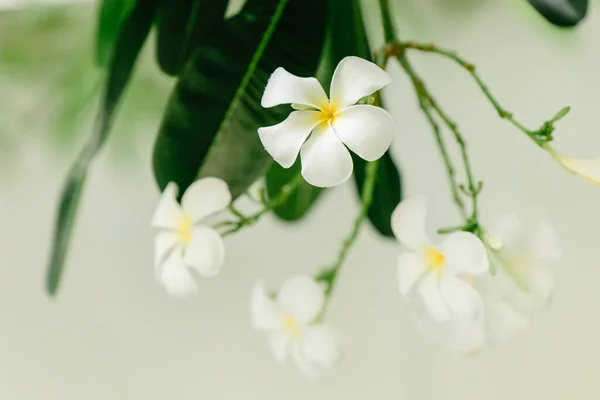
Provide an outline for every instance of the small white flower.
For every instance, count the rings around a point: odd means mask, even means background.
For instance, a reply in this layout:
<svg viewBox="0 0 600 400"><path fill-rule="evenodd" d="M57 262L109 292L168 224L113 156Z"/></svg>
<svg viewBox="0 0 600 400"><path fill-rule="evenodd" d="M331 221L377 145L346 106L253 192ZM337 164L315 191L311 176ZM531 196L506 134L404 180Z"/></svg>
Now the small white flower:
<svg viewBox="0 0 600 400"><path fill-rule="evenodd" d="M216 178L205 178L197 181L188 187L182 198L181 205L177 201L178 189L176 183L169 183L162 194L152 219L152 226L161 229L155 239L155 271L158 280L172 296L183 297L195 294L197 286L188 268L196 270L202 277L214 276L219 272L224 258L224 246L222 238L213 228L199 224L203 219L225 209L231 201L231 195L227 185L224 181Z"/></svg>
<svg viewBox="0 0 600 400"><path fill-rule="evenodd" d="M482 301L478 292L461 278L462 275L479 275L488 271L489 264L485 248L480 239L468 232L456 232L449 234L439 245L435 246L425 233L425 221L426 207L423 199L413 198L402 201L397 207L392 216L392 228L397 239L410 250L400 254L398 265L398 282L401 295L410 300L414 292L422 299L427 310L436 321L445 321L453 319L473 321L480 317L482 310Z"/></svg>
<svg viewBox="0 0 600 400"><path fill-rule="evenodd" d="M461 352L473 352L483 348L504 342L511 338L517 333L528 327L533 317L548 306L552 297L554 282L553 267L562 259L562 253L557 236L553 228L545 223L540 223L534 230L526 231L519 220L514 216L508 216L493 224L486 242L494 249L490 256L497 266L496 276L487 275L473 278L471 283L481 294L483 300L485 317L472 321L450 321L441 323L419 311L420 304L413 304L410 311L416 324L427 334L453 350Z"/></svg>
<svg viewBox="0 0 600 400"><path fill-rule="evenodd" d="M314 320L320 313L324 305L325 297L323 288L308 276L296 276L284 283L275 301L270 298L262 282L258 282L251 291L251 323L255 330L267 332L269 346L277 362L283 363L291 356L293 361L301 372L308 377L316 379L321 377L334 368L340 357L340 344L338 336L329 326L321 324L314 324Z"/></svg>
<svg viewBox="0 0 600 400"><path fill-rule="evenodd" d="M362 98L372 94L391 82L388 73L369 61L356 57L346 57L338 65L333 76L330 89L330 100L316 78L302 78L291 74L281 67L276 69L268 81L261 103L263 107L268 108L283 104L291 104L295 110L280 124L258 129L259 136L267 152L284 168L289 168L295 161L299 152L302 162L302 174L306 181L312 185L320 187L336 186L346 181L352 175L353 163L348 148L365 160L372 161L380 158L389 148L393 134L393 120L389 113L382 108L369 105L354 105Z"/></svg>
<svg viewBox="0 0 600 400"><path fill-rule="evenodd" d="M557 158L561 164L567 169L574 173L579 175L595 184L600 185L600 158L572 158L561 156Z"/></svg>

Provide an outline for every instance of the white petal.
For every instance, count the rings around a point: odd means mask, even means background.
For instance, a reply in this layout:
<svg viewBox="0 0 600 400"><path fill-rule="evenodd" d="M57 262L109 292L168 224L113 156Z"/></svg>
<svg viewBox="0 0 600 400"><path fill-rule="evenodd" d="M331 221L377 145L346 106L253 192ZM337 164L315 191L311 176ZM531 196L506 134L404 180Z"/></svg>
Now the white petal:
<svg viewBox="0 0 600 400"><path fill-rule="evenodd" d="M426 206L424 198L420 197L412 197L404 200L398 204L391 217L391 225L395 236L402 244L415 251L422 251L424 247L431 246L431 242L425 232Z"/></svg>
<svg viewBox="0 0 600 400"><path fill-rule="evenodd" d="M399 257L397 270L399 291L402 296L407 297L414 286L417 282L427 271L425 264L425 261L420 253L412 252L404 252Z"/></svg>
<svg viewBox="0 0 600 400"><path fill-rule="evenodd" d="M327 107L329 102L326 94L321 85L316 78L301 78L290 73L280 66L273 73L269 79L264 92L261 103L263 107L268 108L283 104L294 104L314 107L320 109Z"/></svg>
<svg viewBox="0 0 600 400"><path fill-rule="evenodd" d="M322 377L336 366L340 358L340 340L334 330L327 326L320 325L310 327L303 336L302 341L292 348L292 357L299 370L306 376L314 379L318 379Z"/></svg>
<svg viewBox="0 0 600 400"><path fill-rule="evenodd" d="M284 363L290 350L291 343L291 339L287 332L281 330L277 330L268 334L268 341L269 347L275 359L280 363Z"/></svg>
<svg viewBox="0 0 600 400"><path fill-rule="evenodd" d="M551 302L553 296L555 284L555 278L551 267L539 265L533 268L531 272L530 283L530 289L533 302L534 311L539 311L548 307Z"/></svg>
<svg viewBox="0 0 600 400"><path fill-rule="evenodd" d="M343 59L337 66L332 79L330 92L331 102L337 110L354 104L363 97L370 95L379 90L390 83L391 79L388 73L373 63L362 58L350 56Z"/></svg>
<svg viewBox="0 0 600 400"><path fill-rule="evenodd" d="M489 262L486 249L482 242L478 237L471 233L462 231L449 234L441 243L439 247L440 251L445 257L446 267L449 272L463 273L475 275L485 273L489 268Z"/></svg>
<svg viewBox="0 0 600 400"><path fill-rule="evenodd" d="M162 265L160 269L159 281L165 288L168 293L176 297L186 297L196 294L197 290L196 284L190 272L184 264L182 253L183 249L178 247L171 252Z"/></svg>
<svg viewBox="0 0 600 400"><path fill-rule="evenodd" d="M319 314L324 304L324 289L315 280L308 276L301 275L289 279L285 282L280 291L277 298L277 305L282 312L289 315L294 318L295 322L300 325L305 325L311 323Z"/></svg>
<svg viewBox="0 0 600 400"><path fill-rule="evenodd" d="M232 198L227 183L218 178L208 177L196 181L189 186L182 198L182 207L187 216L191 219L193 223L197 223L203 218L224 210L230 203Z"/></svg>
<svg viewBox="0 0 600 400"><path fill-rule="evenodd" d="M439 274L431 273L424 276L418 284L418 292L425 305L426 308L432 317L438 322L450 320L452 316L449 311L447 306L442 296L439 283Z"/></svg>
<svg viewBox="0 0 600 400"><path fill-rule="evenodd" d="M196 270L201 276L210 277L219 273L223 262L225 253L223 240L217 232L211 228L200 226L196 226L191 228L191 239L184 252L184 261L186 265Z"/></svg>
<svg viewBox="0 0 600 400"><path fill-rule="evenodd" d="M478 291L470 285L458 278L450 276L443 275L439 282L439 287L444 301L450 313L459 321L475 321L481 317L483 310L483 302Z"/></svg>
<svg viewBox="0 0 600 400"><path fill-rule="evenodd" d="M322 187L327 187L336 186L348 180L352 174L353 166L352 159L349 152L332 129L326 124L321 124L315 128L312 134L301 149L302 170L302 174L305 180L313 186Z"/></svg>
<svg viewBox="0 0 600 400"><path fill-rule="evenodd" d="M550 225L542 221L532 235L531 242L532 249L531 250L534 259L553 264L561 261L563 254L558 235L554 228Z"/></svg>
<svg viewBox="0 0 600 400"><path fill-rule="evenodd" d="M389 148L392 140L394 127L394 122L390 114L382 108L368 105L357 105L342 109L335 115L333 127L340 140L351 150L366 161L373 161L379 159Z"/></svg>
<svg viewBox="0 0 600 400"><path fill-rule="evenodd" d="M259 128L258 133L261 141L266 150L276 162L285 168L290 168L295 161L302 146L311 132L319 123L319 119L323 114L318 111L296 111L291 113L287 119L280 124L268 127Z"/></svg>
<svg viewBox="0 0 600 400"><path fill-rule="evenodd" d="M561 157L561 163L567 168L573 172L594 183L600 185L600 158L588 159Z"/></svg>
<svg viewBox="0 0 600 400"><path fill-rule="evenodd" d="M269 296L262 281L258 281L254 286L251 292L250 311L251 322L253 329L262 331L269 330L273 330L281 327L281 315L274 301Z"/></svg>
<svg viewBox="0 0 600 400"><path fill-rule="evenodd" d="M155 256L154 260L155 270L158 278L159 274L160 268L169 252L178 244L180 244L180 236L177 232L163 231L157 234L154 242Z"/></svg>
<svg viewBox="0 0 600 400"><path fill-rule="evenodd" d="M486 304L487 322L490 338L494 343L501 343L511 338L517 333L523 330L529 325L530 319L516 310L508 304L503 302L498 301L487 305Z"/></svg>
<svg viewBox="0 0 600 400"><path fill-rule="evenodd" d="M515 214L509 214L495 220L489 227L489 234L492 236L493 240L490 244L495 250L501 250L506 253L510 253L515 254L523 251L525 246L525 231L521 221Z"/></svg>
<svg viewBox="0 0 600 400"><path fill-rule="evenodd" d="M176 198L178 193L178 188L176 183L170 182L165 188L160 198L152 219L151 225L158 228L171 229L178 229L181 222L185 219L184 214Z"/></svg>

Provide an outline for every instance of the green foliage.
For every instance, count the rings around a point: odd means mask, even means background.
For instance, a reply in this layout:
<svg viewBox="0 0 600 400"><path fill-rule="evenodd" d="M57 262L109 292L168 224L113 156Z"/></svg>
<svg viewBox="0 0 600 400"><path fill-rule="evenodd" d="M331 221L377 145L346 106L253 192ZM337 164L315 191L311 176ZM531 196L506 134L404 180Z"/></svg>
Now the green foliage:
<svg viewBox="0 0 600 400"><path fill-rule="evenodd" d="M67 177L59 205L55 226L53 245L47 279L47 290L53 296L56 292L60 282L80 198L89 166L107 138L115 109L132 73L135 62L150 30L158 0L138 0L123 24L114 47L114 52L111 61L94 132L72 166Z"/></svg>
<svg viewBox="0 0 600 400"><path fill-rule="evenodd" d="M242 193L257 179L264 174L271 161L258 138L257 128L281 122L289 112L286 107L263 109L260 104L263 90L271 73L280 66L300 76L314 76L317 67L325 33L326 11L321 0L290 1L287 5L285 0L249 0L238 15L224 22L215 29L215 34L199 46L181 74L171 98L155 145L153 160L155 177L161 190L170 181L176 182L183 192L197 177L214 176L224 179L229 185L234 197ZM276 10L283 10L280 20L274 17Z"/></svg>
<svg viewBox="0 0 600 400"><path fill-rule="evenodd" d="M571 27L575 26L586 16L588 8L588 0L528 0L529 3L545 18L552 24L562 27Z"/></svg>
<svg viewBox="0 0 600 400"><path fill-rule="evenodd" d="M296 187L294 191L286 200L283 204L272 209L276 215L283 220L288 221L296 221L303 218L323 192L323 189L313 186L302 180ZM298 159L293 166L287 169L283 168L277 163L273 161L266 174L266 184L267 194L270 199L276 198L277 195L282 192L282 188L287 185L296 178L300 172L301 168L300 160Z"/></svg>
<svg viewBox="0 0 600 400"><path fill-rule="evenodd" d="M177 75L191 56L193 51L204 41L208 38L212 31L223 19L228 4L228 0L163 0L159 8L157 27L156 52L158 63L162 70L169 75Z"/></svg>
<svg viewBox="0 0 600 400"><path fill-rule="evenodd" d="M96 52L96 60L97 64L103 67L108 67L110 62L113 50L122 24L131 11L137 0L101 0L100 7L98 13Z"/></svg>

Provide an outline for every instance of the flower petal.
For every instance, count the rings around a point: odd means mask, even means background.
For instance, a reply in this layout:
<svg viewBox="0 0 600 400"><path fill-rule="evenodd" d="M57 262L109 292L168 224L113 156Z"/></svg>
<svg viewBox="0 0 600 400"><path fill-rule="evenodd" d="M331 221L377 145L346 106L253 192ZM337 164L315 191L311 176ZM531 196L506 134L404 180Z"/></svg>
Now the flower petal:
<svg viewBox="0 0 600 400"><path fill-rule="evenodd" d="M560 262L563 256L563 254L558 235L554 228L549 224L545 222L541 222L534 232L531 239L531 251L534 259L553 264Z"/></svg>
<svg viewBox="0 0 600 400"><path fill-rule="evenodd" d="M425 231L426 207L426 203L423 197L412 197L404 200L398 204L391 217L391 225L395 236L402 244L415 251L422 251L424 247L428 247L432 244Z"/></svg>
<svg viewBox="0 0 600 400"><path fill-rule="evenodd" d="M502 251L506 253L519 253L525 250L525 244L526 240L524 227L520 219L515 214L508 214L496 220L490 225L489 230L490 240L488 240L489 244L493 249Z"/></svg>
<svg viewBox="0 0 600 400"><path fill-rule="evenodd" d="M444 255L446 263L446 268L448 272L469 274L476 275L484 273L489 270L489 262L486 249L481 240L472 233L459 231L449 234L441 243L439 247L440 251Z"/></svg>
<svg viewBox="0 0 600 400"><path fill-rule="evenodd" d="M321 124L315 128L312 134L301 149L302 170L302 174L305 180L313 186L322 187L327 187L336 186L348 180L352 174L353 166L352 159L349 152L332 129L326 124Z"/></svg>
<svg viewBox="0 0 600 400"><path fill-rule="evenodd" d="M600 185L600 158L589 159L579 158L575 158L561 157L560 160L563 166L570 170L574 173L579 175L595 184Z"/></svg>
<svg viewBox="0 0 600 400"><path fill-rule="evenodd" d="M227 183L219 178L208 177L200 179L191 184L183 195L181 204L183 209L187 216L191 219L194 224L204 218L226 209L232 199Z"/></svg>
<svg viewBox="0 0 600 400"><path fill-rule="evenodd" d="M282 325L280 312L274 301L270 298L262 281L258 281L254 286L251 292L250 309L251 324L253 329L263 331L278 329Z"/></svg>
<svg viewBox="0 0 600 400"><path fill-rule="evenodd" d="M261 103L263 107L268 108L283 104L292 104L308 106L321 109L327 106L329 102L326 94L321 85L315 77L305 78L296 76L290 73L280 66L273 73L269 79L264 92Z"/></svg>
<svg viewBox="0 0 600 400"><path fill-rule="evenodd" d="M337 110L354 104L363 97L370 95L379 90L390 83L391 79L388 73L373 63L359 57L349 56L340 61L335 71L332 79L330 93L331 103Z"/></svg>
<svg viewBox="0 0 600 400"><path fill-rule="evenodd" d="M403 252L399 257L397 270L399 291L402 296L407 297L412 289L418 281L427 271L425 264L425 261L420 253L412 252Z"/></svg>
<svg viewBox="0 0 600 400"><path fill-rule="evenodd" d="M190 272L183 262L182 247L176 247L165 260L160 269L159 281L170 295L181 298L196 294L197 290L196 284Z"/></svg>
<svg viewBox="0 0 600 400"><path fill-rule="evenodd" d="M304 325L311 323L319 314L324 304L324 289L315 280L308 276L300 275L291 278L285 282L280 291L277 300L277 305L283 313L288 314L293 317L297 324Z"/></svg>
<svg viewBox="0 0 600 400"><path fill-rule="evenodd" d="M163 231L157 234L154 242L155 256L154 260L155 272L158 278L160 272L160 268L165 260L170 251L172 251L175 246L179 244L180 240L180 236L177 232Z"/></svg>
<svg viewBox="0 0 600 400"><path fill-rule="evenodd" d="M492 303L486 304L486 318L491 342L501 343L511 338L517 333L525 329L530 324L530 319L508 304L500 301L497 301Z"/></svg>
<svg viewBox="0 0 600 400"><path fill-rule="evenodd" d="M349 107L343 109L336 114L333 123L333 129L343 143L351 150L366 161L373 161L379 159L389 148L392 140L394 127L394 122L390 114L382 108L368 105L357 105Z"/></svg>
<svg viewBox="0 0 600 400"><path fill-rule="evenodd" d="M170 229L178 229L180 224L184 219L184 214L181 207L177 201L178 188L177 184L170 182L165 188L162 193L152 218L151 225L157 228Z"/></svg>
<svg viewBox="0 0 600 400"><path fill-rule="evenodd" d="M291 343L291 338L288 333L282 330L277 330L268 334L268 341L269 347L275 359L280 363L284 363L290 350Z"/></svg>
<svg viewBox="0 0 600 400"><path fill-rule="evenodd" d="M452 316L442 296L439 283L439 278L437 274L432 273L424 276L418 284L418 292L427 310L434 319L439 322L450 320Z"/></svg>
<svg viewBox="0 0 600 400"><path fill-rule="evenodd" d="M191 228L191 239L184 252L184 261L186 265L196 270L201 276L210 277L219 273L223 263L225 250L223 240L219 234L211 228L200 226L196 226Z"/></svg>
<svg viewBox="0 0 600 400"><path fill-rule="evenodd" d="M336 366L340 358L340 351L341 347L339 338L334 330L325 325L320 325L316 326L312 326L307 330L300 343L292 347L292 356L296 365L301 372L308 377L315 379L319 379Z"/></svg>
<svg viewBox="0 0 600 400"><path fill-rule="evenodd" d="M443 275L439 282L439 287L444 301L450 313L459 321L474 321L480 318L483 312L483 302L478 291L470 285L458 278L446 275Z"/></svg>
<svg viewBox="0 0 600 400"><path fill-rule="evenodd" d="M286 120L279 124L268 127L259 128L258 133L261 141L266 150L276 162L285 168L291 167L295 161L302 146L315 126L319 124L322 113L318 111L293 111Z"/></svg>

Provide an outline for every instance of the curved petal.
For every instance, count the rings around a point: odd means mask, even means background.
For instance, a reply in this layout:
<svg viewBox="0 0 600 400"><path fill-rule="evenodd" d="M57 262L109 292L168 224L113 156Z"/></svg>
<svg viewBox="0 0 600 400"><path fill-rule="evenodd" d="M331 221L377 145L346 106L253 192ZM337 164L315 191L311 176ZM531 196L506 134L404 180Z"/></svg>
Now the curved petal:
<svg viewBox="0 0 600 400"><path fill-rule="evenodd" d="M180 236L177 232L163 231L157 234L155 238L154 245L155 254L154 261L155 271L157 278L160 272L160 268L168 255L170 251L172 251L175 246L179 244L181 245L180 240Z"/></svg>
<svg viewBox="0 0 600 400"><path fill-rule="evenodd" d="M259 128L258 133L261 141L266 150L276 162L285 168L291 167L295 161L302 146L314 128L319 124L322 113L318 111L293 111L286 120L279 124L268 127Z"/></svg>
<svg viewBox="0 0 600 400"><path fill-rule="evenodd" d="M334 73L331 84L330 93L331 103L335 109L340 109L354 104L363 97L370 95L379 90L390 83L391 79L388 73L373 63L359 57L349 56L340 61Z"/></svg>
<svg viewBox="0 0 600 400"><path fill-rule="evenodd" d="M340 340L334 330L327 326L323 325L309 327L301 342L292 347L292 356L294 361L300 372L306 376L314 379L318 379L322 377L336 366L340 358L341 351Z"/></svg>
<svg viewBox="0 0 600 400"><path fill-rule="evenodd" d="M460 273L476 275L484 273L489 270L489 262L486 249L481 240L472 233L459 231L449 234L441 243L439 247L440 251L444 255L446 263L446 270L453 273Z"/></svg>
<svg viewBox="0 0 600 400"><path fill-rule="evenodd" d="M292 104L308 106L320 109L327 107L329 103L327 96L321 85L315 77L305 78L296 76L290 73L280 66L273 73L269 79L264 92L261 102L262 107L268 108L283 104Z"/></svg>
<svg viewBox="0 0 600 400"><path fill-rule="evenodd" d="M501 343L511 338L517 333L523 330L529 325L530 319L516 310L508 304L498 301L497 302L486 305L486 317L489 334L491 341L495 343Z"/></svg>
<svg viewBox="0 0 600 400"><path fill-rule="evenodd" d="M210 277L219 273L223 262L225 253L223 240L219 234L211 228L201 226L191 228L191 239L186 248L184 254L184 261L186 265L196 270L201 276Z"/></svg>
<svg viewBox="0 0 600 400"><path fill-rule="evenodd" d="M322 187L329 187L336 186L348 180L352 174L353 166L352 159L349 152L331 128L326 124L321 124L315 128L312 134L301 149L302 170L302 174L305 180L313 186Z"/></svg>
<svg viewBox="0 0 600 400"><path fill-rule="evenodd" d="M177 201L178 187L176 183L170 182L165 188L161 195L159 202L155 210L152 218L151 225L157 228L170 229L178 229L181 223L185 218L184 214L181 207Z"/></svg>
<svg viewBox="0 0 600 400"><path fill-rule="evenodd" d="M268 334L268 341L269 347L275 359L280 363L284 363L290 350L291 343L291 337L284 331L277 330Z"/></svg>
<svg viewBox="0 0 600 400"><path fill-rule="evenodd" d="M431 273L424 276L418 284L418 292L429 314L438 322L442 322L450 320L452 316L442 296L439 283L439 278L438 274Z"/></svg>
<svg viewBox="0 0 600 400"><path fill-rule="evenodd" d="M397 270L399 291L402 296L407 298L411 290L422 276L427 272L425 261L420 253L412 252L404 252L399 256Z"/></svg>
<svg viewBox="0 0 600 400"><path fill-rule="evenodd" d="M470 285L458 278L450 276L444 275L440 278L439 284L439 288L448 310L458 321L474 321L480 318L483 312L483 302L478 291Z"/></svg>
<svg viewBox="0 0 600 400"><path fill-rule="evenodd" d="M184 264L182 253L183 249L177 246L169 255L165 260L160 269L160 273L158 279L169 294L175 297L187 297L196 294L197 290L196 284L190 272Z"/></svg>
<svg viewBox="0 0 600 400"><path fill-rule="evenodd" d="M533 234L531 240L531 251L534 259L553 264L561 261L563 254L558 235L554 228L549 224L545 222L541 222Z"/></svg>
<svg viewBox="0 0 600 400"><path fill-rule="evenodd" d="M410 249L417 251L421 251L426 247L430 247L431 243L425 231L426 209L426 203L424 197L412 197L404 200L398 204L391 217L391 224L394 234L399 241Z"/></svg>
<svg viewBox="0 0 600 400"><path fill-rule="evenodd" d="M366 161L373 161L379 159L389 148L392 140L394 127L394 122L390 114L382 108L368 105L357 105L345 108L335 114L334 120L332 125L335 132L343 143L351 150Z"/></svg>
<svg viewBox="0 0 600 400"><path fill-rule="evenodd" d="M562 165L574 173L579 175L595 184L600 185L600 158L589 159L579 158L574 158L562 157L560 158Z"/></svg>
<svg viewBox="0 0 600 400"><path fill-rule="evenodd" d="M293 317L297 324L304 325L311 323L319 314L324 304L324 290L315 280L308 276L300 275L287 280L282 287L277 298L277 305L284 314L288 314Z"/></svg>
<svg viewBox="0 0 600 400"><path fill-rule="evenodd" d="M523 249L525 240L525 231L521 221L515 214L508 214L496 220L490 226L488 230L492 240L488 240L489 245L496 250L501 250L507 253L513 253L521 252Z"/></svg>
<svg viewBox="0 0 600 400"><path fill-rule="evenodd" d="M200 179L191 184L183 195L181 204L184 211L194 224L202 219L216 213L224 210L231 203L232 197L226 182L218 178L210 177Z"/></svg>
<svg viewBox="0 0 600 400"><path fill-rule="evenodd" d="M258 281L251 290L250 309L250 316L253 329L263 331L273 330L282 326L279 310L274 301L270 298L262 281Z"/></svg>

